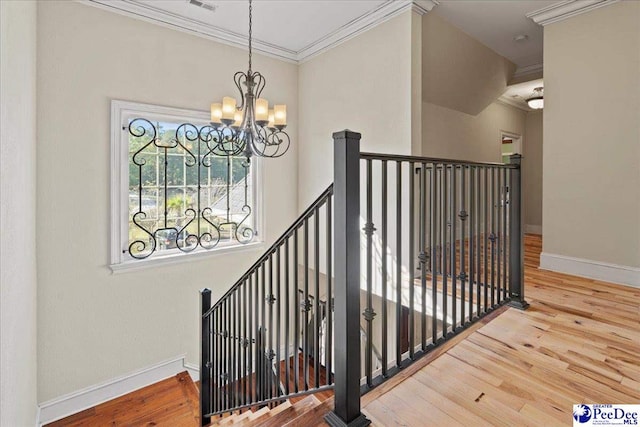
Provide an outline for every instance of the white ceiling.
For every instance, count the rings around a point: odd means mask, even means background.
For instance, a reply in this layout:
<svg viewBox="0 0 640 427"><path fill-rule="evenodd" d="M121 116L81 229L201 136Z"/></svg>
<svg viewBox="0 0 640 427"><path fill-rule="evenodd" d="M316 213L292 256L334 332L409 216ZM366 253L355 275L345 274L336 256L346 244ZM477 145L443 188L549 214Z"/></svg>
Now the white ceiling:
<svg viewBox="0 0 640 427"><path fill-rule="evenodd" d="M526 17L527 13L541 9L558 2L557 0L482 0L478 1L470 0L440 0L440 3L433 11L461 30L470 35L496 52L515 63L520 70L541 65L543 61L543 28ZM528 35L527 41L517 42L513 39L518 35Z"/></svg>
<svg viewBox="0 0 640 427"><path fill-rule="evenodd" d="M299 52L356 19L378 8L389 0L266 0L253 0L253 35L254 39L291 52ZM206 1L216 6L213 12L191 4L186 0L131 0L136 3L171 14L181 16L247 38L248 34L248 1L232 1L228 0Z"/></svg>
<svg viewBox="0 0 640 427"><path fill-rule="evenodd" d="M304 61L402 12L412 9L425 13L432 10L449 22L516 64L518 68L516 75L540 71L543 58L543 29L534 20L542 25L602 6L617 0L350 0L254 0L254 15L253 38L256 51L294 62ZM196 0L212 7L213 11L191 4L189 0L77 0L105 9L238 46L246 46L248 33L248 0ZM527 35L527 41L518 42L513 39L518 35Z"/></svg>
<svg viewBox="0 0 640 427"><path fill-rule="evenodd" d="M508 86L506 91L500 98L502 101L518 107L527 111L531 111L526 102L526 99L533 96L535 87L544 87L543 78L529 81L509 86Z"/></svg>

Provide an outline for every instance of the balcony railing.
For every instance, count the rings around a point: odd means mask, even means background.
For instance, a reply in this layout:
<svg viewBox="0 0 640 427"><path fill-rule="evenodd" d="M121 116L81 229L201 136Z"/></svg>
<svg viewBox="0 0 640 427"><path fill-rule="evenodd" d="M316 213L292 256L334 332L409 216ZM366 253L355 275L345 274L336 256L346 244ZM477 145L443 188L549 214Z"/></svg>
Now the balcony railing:
<svg viewBox="0 0 640 427"><path fill-rule="evenodd" d="M334 182L213 307L209 290L202 293L202 422L220 413L270 404L298 395L333 389L335 408L325 419L331 426L368 425L368 420L360 413L360 396L497 308L507 303L521 309L527 308L523 290L523 246L521 222L520 155L513 155L509 164L484 163L422 157L360 153L360 134L345 131L334 134Z"/></svg>

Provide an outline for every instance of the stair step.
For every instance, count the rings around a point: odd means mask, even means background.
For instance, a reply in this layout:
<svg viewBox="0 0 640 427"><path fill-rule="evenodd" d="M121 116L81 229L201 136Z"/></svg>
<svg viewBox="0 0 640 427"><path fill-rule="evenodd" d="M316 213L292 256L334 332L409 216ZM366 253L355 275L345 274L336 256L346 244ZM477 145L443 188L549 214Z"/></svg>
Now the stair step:
<svg viewBox="0 0 640 427"><path fill-rule="evenodd" d="M267 406L266 406L256 411L251 413L247 418L247 421L252 421L257 419L268 413L271 409Z"/></svg>
<svg viewBox="0 0 640 427"><path fill-rule="evenodd" d="M306 426L313 425L323 418L330 411L333 406L333 397L322 402L315 398L315 396L311 396L315 401L312 407L308 408L305 412L301 413L297 418L290 419L285 423L281 425L285 427Z"/></svg>
<svg viewBox="0 0 640 427"><path fill-rule="evenodd" d="M277 413L272 412L271 416L260 424L261 427L279 427L286 423L289 420L296 418L316 406L320 402L313 396L308 396L308 397L298 402L293 405L289 404L289 407L282 410Z"/></svg>
<svg viewBox="0 0 640 427"><path fill-rule="evenodd" d="M252 411L248 409L244 411L245 412L235 414L231 419L226 422L220 422L220 425L235 425L239 424L249 417L253 414L253 411Z"/></svg>

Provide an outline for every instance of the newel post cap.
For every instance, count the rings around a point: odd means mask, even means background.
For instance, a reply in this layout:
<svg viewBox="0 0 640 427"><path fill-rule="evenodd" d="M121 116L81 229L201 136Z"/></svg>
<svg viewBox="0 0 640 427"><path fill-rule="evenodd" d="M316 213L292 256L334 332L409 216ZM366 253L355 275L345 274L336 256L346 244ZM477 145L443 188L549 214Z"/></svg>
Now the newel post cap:
<svg viewBox="0 0 640 427"><path fill-rule="evenodd" d="M361 134L347 129L344 130L336 132L334 132L332 136L334 140L341 139L355 139L360 140L361 138Z"/></svg>

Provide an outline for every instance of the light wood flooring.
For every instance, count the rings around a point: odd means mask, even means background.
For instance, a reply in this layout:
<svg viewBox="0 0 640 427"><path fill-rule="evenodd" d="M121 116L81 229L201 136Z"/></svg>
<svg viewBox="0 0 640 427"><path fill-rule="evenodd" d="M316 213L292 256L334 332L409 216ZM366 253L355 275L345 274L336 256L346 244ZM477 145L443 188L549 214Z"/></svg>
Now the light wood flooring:
<svg viewBox="0 0 640 427"><path fill-rule="evenodd" d="M640 403L640 290L538 269L541 246L541 236L527 235L525 263L526 298L532 306L525 312L506 308L500 314L479 324L467 335L416 364L363 397L363 410L377 426L565 426L572 424L572 405L576 403Z"/></svg>
<svg viewBox="0 0 640 427"><path fill-rule="evenodd" d="M566 426L572 423L572 405L576 403L640 403L640 289L539 270L540 236L527 235L525 239L525 267L526 298L532 306L525 312L503 307L364 396L362 401L363 411L377 426ZM197 426L197 392L187 373L177 376L51 424L57 426ZM246 425L281 425L304 426L325 425L321 418L330 408L331 398L322 403L314 398L284 405L268 415L255 413L252 422L230 419L219 424Z"/></svg>

